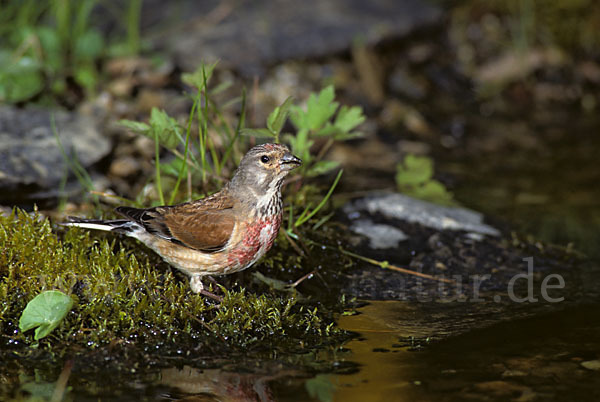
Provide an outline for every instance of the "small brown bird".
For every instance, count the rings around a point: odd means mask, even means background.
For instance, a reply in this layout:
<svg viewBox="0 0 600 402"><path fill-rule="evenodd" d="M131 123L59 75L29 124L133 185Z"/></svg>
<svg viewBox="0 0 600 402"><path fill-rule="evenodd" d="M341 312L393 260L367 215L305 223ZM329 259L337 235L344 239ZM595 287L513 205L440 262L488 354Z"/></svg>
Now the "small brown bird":
<svg viewBox="0 0 600 402"><path fill-rule="evenodd" d="M121 233L139 240L158 254L171 265L190 276L190 286L195 293L210 294L203 289L202 277L206 275L222 275L240 271L254 265L272 246L282 222L282 202L281 189L285 176L293 169L301 165L301 160L292 154L286 146L269 143L252 147L242 159L233 177L221 191L205 198L182 204L141 209L128 207L118 207L115 211L126 219L116 220L92 220L70 217L66 225Z"/></svg>

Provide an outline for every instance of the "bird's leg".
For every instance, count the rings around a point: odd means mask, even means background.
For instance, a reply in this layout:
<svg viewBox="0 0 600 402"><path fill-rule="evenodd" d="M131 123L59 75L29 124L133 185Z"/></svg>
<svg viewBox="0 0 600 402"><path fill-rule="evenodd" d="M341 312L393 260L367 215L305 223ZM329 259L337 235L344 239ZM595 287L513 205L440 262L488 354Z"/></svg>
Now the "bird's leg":
<svg viewBox="0 0 600 402"><path fill-rule="evenodd" d="M206 276L205 278L210 281L214 285L216 290L220 290L223 294L223 290L227 291L227 289L215 279L214 278L213 276Z"/></svg>
<svg viewBox="0 0 600 402"><path fill-rule="evenodd" d="M204 290L204 286L202 282L202 275L192 275L190 278L190 286L193 292L198 293L211 298L221 303L223 299L221 296L216 295L211 292Z"/></svg>
<svg viewBox="0 0 600 402"><path fill-rule="evenodd" d="M206 276L206 279L213 283L213 284L218 285L218 282L211 276Z"/></svg>
<svg viewBox="0 0 600 402"><path fill-rule="evenodd" d="M204 290L204 286L202 282L202 276L200 275L192 275L190 278L190 286L193 292L196 293L200 293Z"/></svg>

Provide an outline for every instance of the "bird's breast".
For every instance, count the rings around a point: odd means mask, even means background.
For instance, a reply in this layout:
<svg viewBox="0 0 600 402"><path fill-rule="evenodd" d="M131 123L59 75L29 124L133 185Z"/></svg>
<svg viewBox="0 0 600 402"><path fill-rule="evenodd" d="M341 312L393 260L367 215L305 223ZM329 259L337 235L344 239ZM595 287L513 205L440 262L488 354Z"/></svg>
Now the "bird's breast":
<svg viewBox="0 0 600 402"><path fill-rule="evenodd" d="M280 228L282 217L281 213L272 216L261 218L241 226L240 231L240 239L237 245L233 245L232 249L229 254L228 260L231 272L233 272L244 269L258 261L272 246Z"/></svg>

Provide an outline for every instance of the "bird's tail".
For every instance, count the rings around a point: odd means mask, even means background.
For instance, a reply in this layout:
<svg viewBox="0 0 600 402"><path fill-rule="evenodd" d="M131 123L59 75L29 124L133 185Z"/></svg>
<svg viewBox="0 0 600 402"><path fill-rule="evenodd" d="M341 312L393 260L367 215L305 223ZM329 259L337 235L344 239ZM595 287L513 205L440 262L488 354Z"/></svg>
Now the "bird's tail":
<svg viewBox="0 0 600 402"><path fill-rule="evenodd" d="M130 234L141 228L137 223L125 219L117 220L106 220L84 219L82 218L69 216L66 222L60 223L61 225L66 226L77 227L96 230L111 231L119 233Z"/></svg>

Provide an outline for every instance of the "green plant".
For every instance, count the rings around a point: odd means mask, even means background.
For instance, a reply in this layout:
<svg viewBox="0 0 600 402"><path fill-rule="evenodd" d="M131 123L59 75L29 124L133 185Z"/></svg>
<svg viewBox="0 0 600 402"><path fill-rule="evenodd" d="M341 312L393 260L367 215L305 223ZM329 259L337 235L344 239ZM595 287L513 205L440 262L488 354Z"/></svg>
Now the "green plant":
<svg viewBox="0 0 600 402"><path fill-rule="evenodd" d="M162 146L171 150L175 149L181 140L181 127L175 119L169 116L165 111L155 108L151 110L150 118L148 123L139 122L127 120L121 120L120 123L127 128L135 132L146 136L154 140L155 146L155 181L160 203L164 204L165 200L162 185L161 175L164 170L169 171L168 165L161 165L160 158L160 147ZM185 164L182 164L177 178L180 180L186 171ZM189 138L189 130L186 136L186 150L185 155L187 155L187 146Z"/></svg>
<svg viewBox="0 0 600 402"><path fill-rule="evenodd" d="M290 118L297 131L295 135L288 134L284 135L285 140L290 144L292 151L303 159L304 163L302 173L309 177L327 173L337 168L339 164L333 161L326 161L322 159L326 152L335 141L342 141L358 137L362 134L353 130L364 122L365 118L360 107L356 106L351 107L343 106L339 109L339 103L334 101L335 91L333 86L328 86L318 93L310 95L305 109L295 105L290 108ZM313 156L310 151L317 138L323 138L327 140L319 155Z"/></svg>
<svg viewBox="0 0 600 402"><path fill-rule="evenodd" d="M245 93L239 98L233 99L224 106L217 105L213 100L213 96L217 95L227 87L228 83L209 89L210 80L216 64L210 65L203 64L194 73L182 75L182 80L194 89L190 96L194 100L189 114L185 131L176 120L163 111L156 108L152 110L148 123L125 120L119 122L128 129L151 138L155 143L155 161L156 167L155 180L160 204L165 202L163 183L165 175L175 180L170 190L169 203L176 201L180 185L185 177L188 181L188 199L194 198L191 192L193 178L200 178L204 192L207 193L217 189L224 180L221 176L223 169L227 166L233 169L235 156L241 154L234 150L239 147L240 135L245 118ZM241 103L238 123L234 128L223 115L223 108L236 103ZM160 146L169 151L174 156L173 160L167 163L162 162L160 156ZM215 132L226 146L222 148L218 148L208 132ZM191 134L194 123L198 128L198 136ZM179 145L183 146L183 154L178 150Z"/></svg>
<svg viewBox="0 0 600 402"><path fill-rule="evenodd" d="M121 124L130 129L154 140L156 147L155 160L156 166L155 181L160 203L165 202L163 183L165 174L175 180L170 193L169 204L175 200L181 181L187 177L188 189L192 188L192 178L200 178L205 194L218 189L224 180L221 175L224 168L234 169L235 165L234 156L242 154L235 149L247 149L245 142L249 135L264 138L277 142L282 138L290 143L293 152L302 157L304 164L298 174L310 177L330 172L338 166L337 162L323 160L326 151L337 140L344 140L361 135L353 130L365 120L360 107L340 107L334 100L334 90L331 85L317 94L310 94L306 110L294 105L291 97L287 99L268 116L265 128L243 128L245 119L245 94L226 103L230 105L241 103L239 120L234 128L224 116L223 107L214 102L214 96L229 86L227 82L210 89L209 84L216 65L202 65L195 72L182 75L182 80L192 88L193 105L189 114L185 134L178 122L161 110L153 109L148 123L122 120ZM304 194L293 197L288 210L288 234L295 236L293 230L309 221L327 204L343 173L340 169L325 196L318 201L305 195L316 192L305 184ZM326 138L326 143L319 155L313 156L310 150L316 138ZM286 121L289 116L298 128L296 135L282 132ZM173 153L174 159L168 163L161 162L160 146ZM217 147L209 132L220 137L219 142L226 146ZM318 221L315 228L323 224L331 215ZM198 136L192 135L193 125L198 126ZM303 212L294 217L294 208ZM184 149L183 154L179 150L181 145ZM188 199L193 197L189 192Z"/></svg>
<svg viewBox="0 0 600 402"><path fill-rule="evenodd" d="M403 161L397 165L396 182L399 191L413 197L445 205L450 205L454 204L452 193L449 192L441 182L433 179L434 171L434 165L432 159L428 157L409 154L405 157Z"/></svg>
<svg viewBox="0 0 600 402"><path fill-rule="evenodd" d="M92 11L101 4L98 0L16 0L0 7L0 102L23 102L41 94L64 95L73 83L84 90L86 94L94 94L99 77L98 62L107 53L108 44L92 17ZM129 3L127 26L127 40L130 55L139 52L139 11L141 7L141 0L136 0Z"/></svg>
<svg viewBox="0 0 600 402"><path fill-rule="evenodd" d="M34 339L37 341L45 337L55 329L62 321L73 306L73 302L70 297L59 291L53 290L49 290L41 293L30 301L25 308L19 320L19 329L24 332L36 327Z"/></svg>

